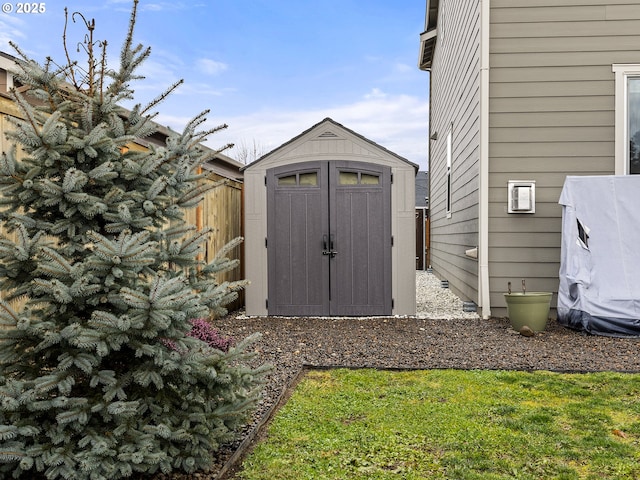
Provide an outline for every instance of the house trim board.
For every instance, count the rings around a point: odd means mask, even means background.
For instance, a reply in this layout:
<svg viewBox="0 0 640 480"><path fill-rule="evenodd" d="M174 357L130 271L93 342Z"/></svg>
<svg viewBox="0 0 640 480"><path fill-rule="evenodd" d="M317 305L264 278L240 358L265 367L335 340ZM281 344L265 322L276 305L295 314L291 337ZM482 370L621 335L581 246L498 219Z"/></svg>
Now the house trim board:
<svg viewBox="0 0 640 480"><path fill-rule="evenodd" d="M628 136L627 107L628 103L626 83L629 76L640 76L640 64L612 64L612 70L615 75L615 157L615 175L625 175L629 173L628 158L628 145L626 140Z"/></svg>
<svg viewBox="0 0 640 480"><path fill-rule="evenodd" d="M478 0L480 4L480 92L480 137L479 180L479 246L478 259L479 263L478 294L480 302L482 318L487 319L491 316L489 273L489 185L489 84L490 62L489 58L490 30L490 0Z"/></svg>

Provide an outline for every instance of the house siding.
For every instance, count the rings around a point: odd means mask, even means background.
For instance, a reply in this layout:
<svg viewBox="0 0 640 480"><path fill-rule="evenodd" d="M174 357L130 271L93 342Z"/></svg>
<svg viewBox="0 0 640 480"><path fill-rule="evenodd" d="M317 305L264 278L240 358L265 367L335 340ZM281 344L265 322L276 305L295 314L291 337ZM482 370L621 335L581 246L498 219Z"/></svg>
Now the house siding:
<svg viewBox="0 0 640 480"><path fill-rule="evenodd" d="M430 263L438 277L449 280L451 289L464 299L478 302L478 265L476 260L466 256L465 251L478 245L479 137L479 68L480 62L479 39L480 32L479 27L480 16L479 3L466 0L440 1L438 24L438 44L434 55L431 76L431 100L430 129L431 133L437 132L438 138L430 142L430 214L431 228ZM450 127L452 132L452 162L451 171L452 191L451 214L446 213L447 185L446 173L447 135Z"/></svg>
<svg viewBox="0 0 640 480"><path fill-rule="evenodd" d="M561 236L561 208L558 201L566 175L614 174L614 76L611 69L612 63L640 63L640 6L636 0L491 0L490 24L489 227L489 242L490 299L494 316L506 313L503 295L509 281L519 289L521 278L526 278L528 290L558 291ZM507 215L507 181L511 180L536 180L536 213L532 215Z"/></svg>

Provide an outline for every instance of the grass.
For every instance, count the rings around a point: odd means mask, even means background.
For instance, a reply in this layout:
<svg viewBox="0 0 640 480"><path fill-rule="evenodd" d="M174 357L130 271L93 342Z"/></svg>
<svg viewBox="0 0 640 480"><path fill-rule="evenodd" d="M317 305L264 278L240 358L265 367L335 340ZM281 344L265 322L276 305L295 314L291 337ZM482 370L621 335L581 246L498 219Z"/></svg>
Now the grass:
<svg viewBox="0 0 640 480"><path fill-rule="evenodd" d="M239 478L246 480L311 479L574 479L640 479L640 375L615 373L569 374L541 372L433 370L400 372L337 369L328 371L311 371L300 382L288 403L277 413L264 438L245 460Z"/></svg>

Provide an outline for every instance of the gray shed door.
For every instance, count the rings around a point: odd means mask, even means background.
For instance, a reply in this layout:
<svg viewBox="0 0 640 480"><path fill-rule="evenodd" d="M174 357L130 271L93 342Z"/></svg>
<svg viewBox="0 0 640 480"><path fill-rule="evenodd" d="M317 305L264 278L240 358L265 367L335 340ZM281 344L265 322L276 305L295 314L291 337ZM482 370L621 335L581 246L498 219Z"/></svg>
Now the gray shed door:
<svg viewBox="0 0 640 480"><path fill-rule="evenodd" d="M268 210L267 226L268 272L268 311L270 315L310 315L335 316L390 315L392 310L391 299L391 233L390 168L362 162L320 161L294 164L267 170Z"/></svg>

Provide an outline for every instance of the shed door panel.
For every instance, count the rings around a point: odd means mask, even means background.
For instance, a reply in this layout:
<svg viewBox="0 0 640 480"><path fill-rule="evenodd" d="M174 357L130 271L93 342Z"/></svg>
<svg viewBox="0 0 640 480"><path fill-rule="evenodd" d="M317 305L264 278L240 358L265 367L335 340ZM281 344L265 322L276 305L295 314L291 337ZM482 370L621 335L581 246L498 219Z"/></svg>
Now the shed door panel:
<svg viewBox="0 0 640 480"><path fill-rule="evenodd" d="M336 162L312 162L271 169L267 173L268 199L268 244L269 292L268 311L270 315L390 315L391 309L390 168L358 162Z"/></svg>
<svg viewBox="0 0 640 480"><path fill-rule="evenodd" d="M268 307L269 315L325 315L329 308L329 297L324 278L328 276L328 264L322 254L322 239L326 229L328 194L327 189L321 186L327 184L326 169L320 163L314 162L292 171L290 167L270 170L268 174L268 270L269 298Z"/></svg>
<svg viewBox="0 0 640 480"><path fill-rule="evenodd" d="M337 253L332 260L330 270L332 291L331 300L332 315L391 315L391 269L390 254L391 244L390 221L390 169L383 167L355 162L334 162L330 174L331 181L330 198L330 231L334 232L335 242L334 248Z"/></svg>

